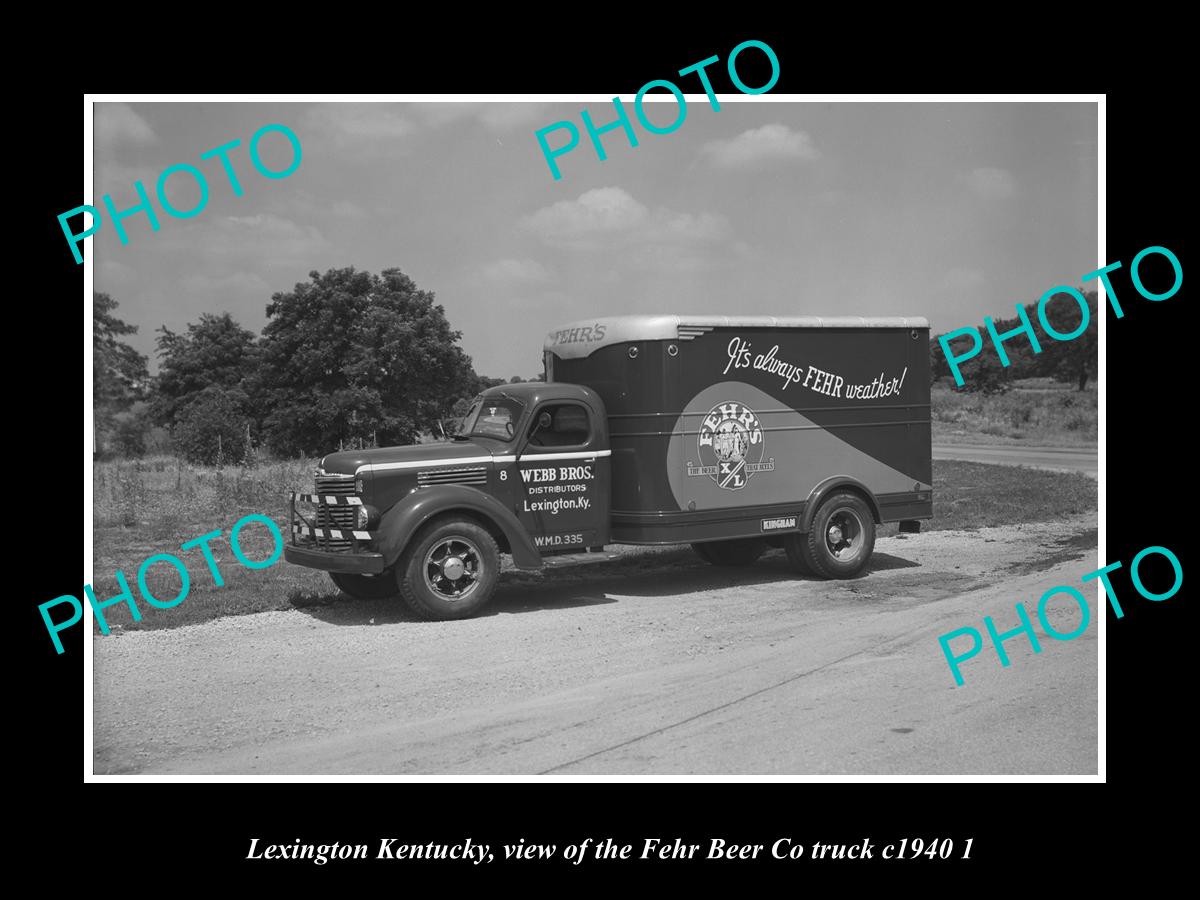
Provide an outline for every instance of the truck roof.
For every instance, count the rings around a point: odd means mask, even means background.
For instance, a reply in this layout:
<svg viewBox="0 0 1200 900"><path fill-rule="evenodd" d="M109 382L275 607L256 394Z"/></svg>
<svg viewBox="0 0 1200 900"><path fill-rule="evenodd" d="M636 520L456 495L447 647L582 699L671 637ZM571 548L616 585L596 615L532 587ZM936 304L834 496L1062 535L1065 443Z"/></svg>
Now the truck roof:
<svg viewBox="0 0 1200 900"><path fill-rule="evenodd" d="M716 328L760 329L765 328L872 328L925 329L930 327L926 317L797 316L793 317L688 315L629 315L581 320L567 324L550 332L544 342L544 349L564 359L585 357L601 347L624 342L658 340L689 340Z"/></svg>
<svg viewBox="0 0 1200 900"><path fill-rule="evenodd" d="M507 395L529 406L533 406L546 401L586 399L596 410L604 409L603 404L598 395L591 389L582 385L567 383L533 381L497 385L482 391L481 396L494 397Z"/></svg>

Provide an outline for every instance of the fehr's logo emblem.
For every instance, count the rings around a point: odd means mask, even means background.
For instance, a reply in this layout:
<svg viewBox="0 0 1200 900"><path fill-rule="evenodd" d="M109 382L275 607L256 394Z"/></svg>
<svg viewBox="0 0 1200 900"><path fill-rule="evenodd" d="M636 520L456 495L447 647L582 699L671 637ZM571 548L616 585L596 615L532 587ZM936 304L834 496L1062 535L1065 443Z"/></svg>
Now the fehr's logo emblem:
<svg viewBox="0 0 1200 900"><path fill-rule="evenodd" d="M688 476L709 476L721 488L728 490L739 490L745 487L750 477L755 473L774 470L774 458L762 461L765 445L764 431L754 411L739 402L731 401L718 404L705 416L698 434L697 449L700 461L698 465L689 460L687 466Z"/></svg>

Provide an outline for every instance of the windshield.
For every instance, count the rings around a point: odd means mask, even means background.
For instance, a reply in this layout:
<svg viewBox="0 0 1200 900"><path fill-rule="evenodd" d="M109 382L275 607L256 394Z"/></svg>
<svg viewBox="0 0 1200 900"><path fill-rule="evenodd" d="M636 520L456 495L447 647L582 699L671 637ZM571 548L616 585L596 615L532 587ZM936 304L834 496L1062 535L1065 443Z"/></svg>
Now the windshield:
<svg viewBox="0 0 1200 900"><path fill-rule="evenodd" d="M517 425L523 412L524 406L521 402L508 396L494 397L477 397L473 402L471 408L464 420L459 435L463 437L480 436L494 438L506 442L511 441L515 434Z"/></svg>

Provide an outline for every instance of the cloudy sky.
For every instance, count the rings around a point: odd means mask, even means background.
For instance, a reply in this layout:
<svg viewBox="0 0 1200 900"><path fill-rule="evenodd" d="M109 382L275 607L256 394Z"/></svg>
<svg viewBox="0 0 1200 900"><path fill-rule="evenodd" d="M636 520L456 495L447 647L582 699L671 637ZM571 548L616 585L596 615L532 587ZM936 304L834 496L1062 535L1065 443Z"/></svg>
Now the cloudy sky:
<svg viewBox="0 0 1200 900"><path fill-rule="evenodd" d="M140 178L152 195L159 172L176 162L196 165L208 175L211 198L201 213L187 220L161 216L157 233L140 214L126 221L130 243L122 246L109 222L88 242L96 256L95 287L120 301L118 314L141 329L131 342L153 359L154 332L161 324L178 331L203 312L230 311L243 325L260 331L272 292L289 290L311 270L350 266L374 272L397 266L438 298L481 374L529 376L540 370L543 334L571 320L636 312L789 315L926 315L936 331L979 322L984 314L1011 315L1014 307L1105 263L1096 257L1096 112L1093 104L861 104L722 101L718 112L699 94L676 132L654 136L636 127L640 145L632 149L619 129L602 136L609 158L600 162L583 132L579 147L558 159L563 178L553 180L533 131L587 108L598 126L614 118L604 103L513 104L107 103L94 107L95 200L109 192L119 210L137 203L132 182ZM258 176L246 156L250 135L265 123L285 123L301 140L304 160L293 175L276 181ZM240 138L230 156L245 192L235 197L217 159L201 161L199 153ZM188 174L167 182L171 204L187 210L200 196ZM292 157L285 138L272 133L261 144L265 164L282 169ZM646 104L652 120L666 126L676 112L671 105Z"/></svg>

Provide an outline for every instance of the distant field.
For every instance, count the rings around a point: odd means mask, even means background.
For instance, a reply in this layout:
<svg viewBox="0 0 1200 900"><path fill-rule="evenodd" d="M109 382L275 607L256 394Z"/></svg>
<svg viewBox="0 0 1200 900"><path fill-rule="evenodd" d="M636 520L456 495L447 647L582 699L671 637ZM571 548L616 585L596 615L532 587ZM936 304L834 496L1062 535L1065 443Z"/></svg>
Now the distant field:
<svg viewBox="0 0 1200 900"><path fill-rule="evenodd" d="M192 581L189 596L177 607L161 611L139 601L144 619L133 624L124 605L107 609L107 620L123 629L175 627L225 616L332 603L340 596L325 573L280 562L265 570L249 571L235 561L227 539L232 524L243 515L256 512L272 517L284 532L286 525L286 491L311 488L315 460L279 462L224 470L192 466L164 456L137 461L97 463L94 467L94 589L99 601L118 593L114 570L124 570L137 600L136 571L142 560L157 552L170 552L185 559ZM1096 509L1096 482L1087 476L955 461L934 461L935 519L923 524L923 530L968 529L1026 522L1051 521ZM211 544L226 585L215 588L199 550L180 553L179 545L217 528L223 537ZM150 570L147 583L154 595L168 599L177 595L180 582L168 565L157 565ZM270 553L270 538L260 526L249 526L240 536L244 551L253 559L263 559ZM647 566L649 554L680 554L679 548L622 548L625 559L608 564L634 570ZM889 525L881 533L894 534L896 525Z"/></svg>
<svg viewBox="0 0 1200 900"><path fill-rule="evenodd" d="M1044 446L1096 447L1098 440L1097 392L1094 383L1081 393L1072 385L1045 378L1026 379L1016 382L1016 387L1004 394L958 393L952 389L953 383L949 378L935 381L931 392L933 436L934 443L975 443L1024 444Z"/></svg>

